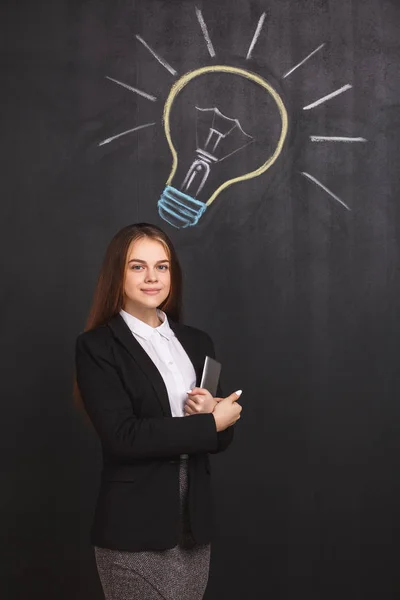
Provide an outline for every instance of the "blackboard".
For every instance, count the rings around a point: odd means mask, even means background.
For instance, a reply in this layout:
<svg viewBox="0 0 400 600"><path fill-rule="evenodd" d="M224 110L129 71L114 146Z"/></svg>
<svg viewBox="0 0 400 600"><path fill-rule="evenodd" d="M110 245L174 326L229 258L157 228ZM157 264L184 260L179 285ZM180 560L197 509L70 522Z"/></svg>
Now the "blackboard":
<svg viewBox="0 0 400 600"><path fill-rule="evenodd" d="M399 367L399 105L400 5L388 0L170 1L172 0L4 2L2 6L2 258L2 446L3 450L1 596L8 599L34 597L84 600L102 598L88 537L101 463L99 443L73 408L72 395L74 338L83 328L105 248L117 229L139 220L164 227L176 247L184 272L184 322L208 330L215 343L227 392L241 388L243 411L234 446L213 459L213 477L218 521L207 598L257 598L325 600L394 599L399 592ZM163 123L163 111L172 86L184 75L216 64L253 73L270 84L287 112L287 131L278 157L265 173L225 188L195 223L180 228L161 217L158 204L169 178L173 159ZM197 109L217 109L256 141L214 167L221 179L252 170L277 149L283 117L273 96L249 78L213 70L184 87L171 119L182 158L176 186L181 185L196 156L194 115L211 116ZM212 179L205 182L203 202L212 194Z"/></svg>

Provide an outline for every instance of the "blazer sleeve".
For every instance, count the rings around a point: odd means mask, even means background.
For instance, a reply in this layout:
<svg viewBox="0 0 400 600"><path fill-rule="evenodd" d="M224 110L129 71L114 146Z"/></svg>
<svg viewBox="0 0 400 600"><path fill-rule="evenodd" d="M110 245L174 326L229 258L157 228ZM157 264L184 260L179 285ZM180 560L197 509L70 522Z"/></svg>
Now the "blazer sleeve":
<svg viewBox="0 0 400 600"><path fill-rule="evenodd" d="M225 450L231 443L233 439L234 435L234 431L235 425L233 425L220 432L217 432L218 444L216 449L209 451L210 453L214 454ZM214 344L211 337L207 333L208 339L209 349L209 353L208 355L212 358L216 358L215 349ZM221 383L219 381L217 388L217 397L225 397L221 387Z"/></svg>
<svg viewBox="0 0 400 600"><path fill-rule="evenodd" d="M155 457L162 458L184 453L212 452L218 449L218 441L215 420L212 414L203 414L191 415L184 418L165 417L145 418L137 418L114 361L112 349L104 333L92 331L82 333L77 337L75 351L75 361L77 382L86 411L101 441L103 448L119 462L129 462L138 458Z"/></svg>

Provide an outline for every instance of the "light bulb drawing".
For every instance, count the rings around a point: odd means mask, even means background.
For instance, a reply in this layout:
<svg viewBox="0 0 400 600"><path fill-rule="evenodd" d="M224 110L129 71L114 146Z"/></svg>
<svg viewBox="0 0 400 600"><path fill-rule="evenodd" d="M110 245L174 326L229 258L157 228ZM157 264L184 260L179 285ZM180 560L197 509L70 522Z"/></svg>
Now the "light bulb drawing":
<svg viewBox="0 0 400 600"><path fill-rule="evenodd" d="M165 103L163 117L164 130L173 159L171 171L164 190L158 202L158 210L161 217L174 227L181 228L196 225L203 214L224 189L235 183L259 176L272 166L282 151L288 128L288 116L283 101L277 91L262 77L247 70L226 65L204 67L183 75L172 87ZM189 83L199 77L216 73L223 73L242 78L258 85L275 102L280 118L280 130L277 143L271 155L265 156L263 162L250 171L238 176L230 176L215 189L205 201L199 197L212 171L218 168L218 163L243 150L255 140L246 132L237 118L225 115L216 107L195 107L196 137L196 157L190 165L183 180L175 183L174 179L178 168L179 158L171 132L171 115L174 104L178 96Z"/></svg>
<svg viewBox="0 0 400 600"><path fill-rule="evenodd" d="M180 76L178 72L154 46L136 33L135 38L153 58L176 79L169 91L164 106L162 121L165 135L172 157L172 166L163 191L157 202L158 213L162 219L178 229L196 225L206 210L229 186L261 175L274 165L282 151L288 133L288 117L285 105L279 93L264 77L245 68L224 64L201 67ZM328 145L363 143L369 141L362 136L347 135L347 131L313 131L309 138L311 142ZM322 105L332 101L354 87L348 83L336 89L319 90L323 95L302 107L303 113L316 110ZM327 41L314 48L307 48L302 59L281 74L282 84L309 61L317 61L322 52L326 51ZM154 120L150 122L135 124L98 142L98 146L105 146L130 134L155 127L158 123ZM214 47L202 10L195 6L195 14L211 60L216 58L219 50ZM159 97L118 78L106 75L107 80L148 101L157 102ZM347 210L352 210L339 196L313 174L298 169L299 174L323 191ZM246 54L236 59L242 64L250 59L260 36L267 13L263 12L259 18ZM243 82L243 87L254 86L251 90L247 89L230 90L230 81ZM214 77L220 78L215 95L209 82ZM177 113L178 131L174 130L174 117ZM199 86L193 97L189 91ZM251 123L251 115L256 116L256 122ZM255 100L255 87L259 93Z"/></svg>

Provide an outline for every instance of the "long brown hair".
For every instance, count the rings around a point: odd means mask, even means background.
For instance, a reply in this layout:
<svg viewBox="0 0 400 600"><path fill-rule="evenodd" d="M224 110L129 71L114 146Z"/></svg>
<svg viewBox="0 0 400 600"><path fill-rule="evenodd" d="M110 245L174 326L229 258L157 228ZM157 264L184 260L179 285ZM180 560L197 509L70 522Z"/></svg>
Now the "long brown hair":
<svg viewBox="0 0 400 600"><path fill-rule="evenodd" d="M182 306L182 273L176 252L171 241L165 232L157 226L149 223L142 222L126 226L116 233L107 247L96 285L91 306L84 330L88 331L105 324L124 307L124 289L127 255L132 243L146 237L159 242L163 245L170 261L171 277L170 292L168 296L158 308L164 311L168 317L175 321L180 323ZM74 402L77 408L86 414L75 375L73 387Z"/></svg>

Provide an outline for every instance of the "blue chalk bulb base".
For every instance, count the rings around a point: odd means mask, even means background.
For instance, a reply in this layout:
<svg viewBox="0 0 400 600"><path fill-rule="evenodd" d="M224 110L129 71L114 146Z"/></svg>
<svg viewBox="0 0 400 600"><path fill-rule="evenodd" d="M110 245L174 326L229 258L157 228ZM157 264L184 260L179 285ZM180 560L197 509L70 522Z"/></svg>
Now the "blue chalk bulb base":
<svg viewBox="0 0 400 600"><path fill-rule="evenodd" d="M200 218L207 208L206 204L190 196L183 193L171 186L166 186L157 205L160 216L171 225L178 228L184 228L190 226L196 225Z"/></svg>

